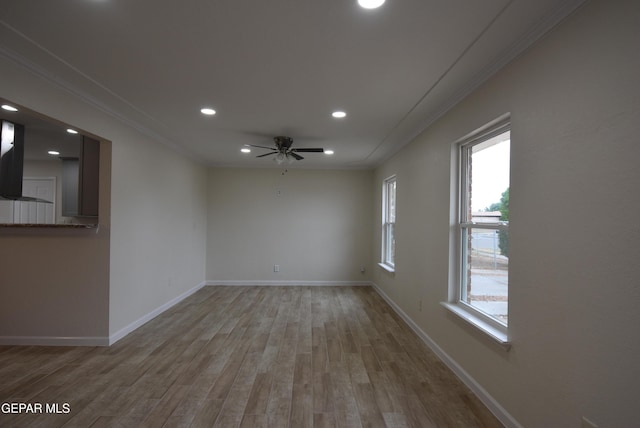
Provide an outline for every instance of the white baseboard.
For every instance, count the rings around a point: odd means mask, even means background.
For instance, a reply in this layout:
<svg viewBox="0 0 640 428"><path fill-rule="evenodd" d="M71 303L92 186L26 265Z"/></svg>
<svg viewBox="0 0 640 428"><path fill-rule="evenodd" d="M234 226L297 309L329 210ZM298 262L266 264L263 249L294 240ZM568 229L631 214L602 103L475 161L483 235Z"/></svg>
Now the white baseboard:
<svg viewBox="0 0 640 428"><path fill-rule="evenodd" d="M0 345L5 346L89 346L109 346L109 337L91 337L87 336L75 337L36 336L2 336L0 339Z"/></svg>
<svg viewBox="0 0 640 428"><path fill-rule="evenodd" d="M374 289L410 327L420 338L458 377L487 407L500 421L506 428L521 428L523 427L473 378L432 339L376 284L372 283Z"/></svg>
<svg viewBox="0 0 640 428"><path fill-rule="evenodd" d="M144 324L197 291L207 284L203 282L164 304L125 327L109 337L66 337L44 336L0 336L0 345L31 346L110 346Z"/></svg>
<svg viewBox="0 0 640 428"><path fill-rule="evenodd" d="M109 346L113 344L135 330L170 308L196 292L206 285L207 285L205 281L196 286L157 308L123 328L114 334L109 336L108 343Z"/></svg>
<svg viewBox="0 0 640 428"><path fill-rule="evenodd" d="M372 286L372 282L366 281L271 281L249 280L245 281L231 280L214 280L203 282L150 312L108 337L65 337L43 336L0 336L0 345L33 346L110 346L138 328L199 290L205 286Z"/></svg>
<svg viewBox="0 0 640 428"><path fill-rule="evenodd" d="M316 281L300 280L302 281L288 280L284 281L280 280L209 280L205 282L207 286L370 286L374 284L369 281Z"/></svg>

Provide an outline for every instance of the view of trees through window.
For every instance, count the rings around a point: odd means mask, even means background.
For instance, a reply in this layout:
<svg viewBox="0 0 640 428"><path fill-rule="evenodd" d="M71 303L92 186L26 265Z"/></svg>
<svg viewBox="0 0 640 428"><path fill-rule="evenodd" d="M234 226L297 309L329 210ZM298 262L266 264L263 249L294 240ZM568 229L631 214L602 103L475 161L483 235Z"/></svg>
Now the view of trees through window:
<svg viewBox="0 0 640 428"><path fill-rule="evenodd" d="M485 211L490 212L500 212L500 221L509 222L509 188L507 188L502 194L499 202L491 204ZM500 254L508 257L508 234L504 231L499 231L498 234L499 238L498 245L500 250Z"/></svg>

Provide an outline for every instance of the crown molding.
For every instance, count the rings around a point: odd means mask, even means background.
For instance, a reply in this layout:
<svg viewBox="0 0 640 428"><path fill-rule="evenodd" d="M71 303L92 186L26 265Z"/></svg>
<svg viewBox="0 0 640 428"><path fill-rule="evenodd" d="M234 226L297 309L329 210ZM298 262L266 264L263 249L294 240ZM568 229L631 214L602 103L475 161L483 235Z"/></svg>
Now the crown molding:
<svg viewBox="0 0 640 428"><path fill-rule="evenodd" d="M376 166L377 167L385 162L432 125L486 82L498 72L521 55L539 40L589 0L566 0L559 5L544 17L538 24L533 27L508 48L504 50L484 68L470 79L452 96L445 102L428 114L415 131L402 139L401 143L386 155ZM428 97L427 93L421 102L422 104ZM449 72L456 68L452 67Z"/></svg>
<svg viewBox="0 0 640 428"><path fill-rule="evenodd" d="M194 159L197 157L170 139L158 133L129 116L125 115L81 89L76 85L51 72L17 52L5 46L0 45L0 58L7 60L23 70L48 82L63 90L84 103L148 137L172 149L180 152ZM146 117L150 121L157 122L157 120L140 110L128 101L108 88L93 79L24 35L0 19L0 24L14 35L46 55L69 71L119 103L136 114Z"/></svg>

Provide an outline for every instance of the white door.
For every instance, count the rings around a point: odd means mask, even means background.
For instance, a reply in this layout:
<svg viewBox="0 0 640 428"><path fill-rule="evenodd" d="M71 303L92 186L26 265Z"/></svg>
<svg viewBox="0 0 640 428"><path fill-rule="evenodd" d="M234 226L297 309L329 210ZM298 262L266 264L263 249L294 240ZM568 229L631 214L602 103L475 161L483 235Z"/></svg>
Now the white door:
<svg viewBox="0 0 640 428"><path fill-rule="evenodd" d="M55 224L55 177L39 177L37 178L23 178L23 189L22 196L33 197L53 202L51 203L28 202L22 201L15 201L14 206L14 223L42 224Z"/></svg>

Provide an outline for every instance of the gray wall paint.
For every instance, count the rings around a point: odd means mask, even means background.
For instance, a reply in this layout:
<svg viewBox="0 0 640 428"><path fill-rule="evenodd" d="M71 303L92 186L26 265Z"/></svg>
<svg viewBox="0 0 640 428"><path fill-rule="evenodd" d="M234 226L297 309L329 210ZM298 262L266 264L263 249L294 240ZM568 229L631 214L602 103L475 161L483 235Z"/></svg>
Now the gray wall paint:
<svg viewBox="0 0 640 428"><path fill-rule="evenodd" d="M206 242L206 168L192 161L85 103L62 88L32 75L8 60L0 59L0 95L51 117L112 141L103 147L107 156L101 157L100 209L100 226L98 234L70 235L63 232L20 234L3 231L0 237L0 263L2 274L0 308L0 337L89 337L108 338L170 301L204 282Z"/></svg>
<svg viewBox="0 0 640 428"><path fill-rule="evenodd" d="M371 171L329 171L289 169L285 175L281 169L210 169L208 184L208 212L207 279L211 281L368 281L371 268L370 250L371 246ZM280 273L272 272L275 264L280 265ZM359 271L362 265L367 269L364 274Z"/></svg>
<svg viewBox="0 0 640 428"><path fill-rule="evenodd" d="M152 141L133 139L128 134L115 138L120 144L114 144L113 152L114 174L112 182L112 210L110 312L110 331L112 335L170 301L204 282L206 243L206 168L180 156Z"/></svg>
<svg viewBox="0 0 640 428"><path fill-rule="evenodd" d="M374 172L373 180L370 172L292 171L284 182L276 170L206 170L85 104L58 87L33 76L9 62L0 59L0 95L113 141L113 162L101 185L101 228L98 235L74 237L54 235L0 235L0 335L103 336L114 333L205 280L362 280L358 265L368 263L364 279L373 279L432 339L524 426L579 426L583 414L602 426L627 426L636 421L640 351L637 328L640 323L637 251L640 171L638 167L637 118L640 111L638 2L620 0L609 2L593 0ZM505 112L512 113L511 277L510 320L514 347L507 353L447 313L438 303L447 299L449 272L452 142ZM393 173L398 176L397 271L394 277L372 266L379 258L381 180ZM34 258L43 269L23 271ZM280 276L273 276L272 266L281 264ZM283 188L283 199L274 198L275 189ZM416 302L423 299L423 310L419 312ZM68 254L78 255L72 264Z"/></svg>
<svg viewBox="0 0 640 428"><path fill-rule="evenodd" d="M396 173L398 181L397 252L395 277L376 269L374 281L449 355L524 427L578 427L583 415L602 426L629 426L637 419L635 402L640 394L640 343L638 335L640 297L638 251L640 201L637 189L640 178L638 143L640 102L638 41L640 5L629 1L592 1L449 113L375 172L377 188L386 176ZM442 308L438 303L447 299L449 276L451 203L456 194L451 175L452 142L508 111L512 117L512 135L509 317L513 348L507 353ZM422 313L418 311L418 300L424 301ZM374 227L376 244L381 233ZM377 191L376 206L381 202Z"/></svg>

